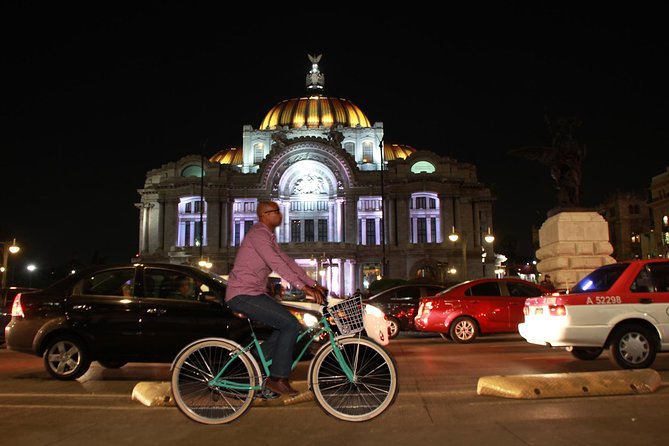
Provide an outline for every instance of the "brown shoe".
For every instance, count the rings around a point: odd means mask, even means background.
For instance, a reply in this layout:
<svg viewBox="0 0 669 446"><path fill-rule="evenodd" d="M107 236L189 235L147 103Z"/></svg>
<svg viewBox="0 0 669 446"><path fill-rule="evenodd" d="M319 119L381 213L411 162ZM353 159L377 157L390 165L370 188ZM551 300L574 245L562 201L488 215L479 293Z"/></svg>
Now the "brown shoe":
<svg viewBox="0 0 669 446"><path fill-rule="evenodd" d="M276 378L268 377L265 383L265 388L270 390L281 395L295 396L299 394L299 392L290 386L289 380L286 378Z"/></svg>

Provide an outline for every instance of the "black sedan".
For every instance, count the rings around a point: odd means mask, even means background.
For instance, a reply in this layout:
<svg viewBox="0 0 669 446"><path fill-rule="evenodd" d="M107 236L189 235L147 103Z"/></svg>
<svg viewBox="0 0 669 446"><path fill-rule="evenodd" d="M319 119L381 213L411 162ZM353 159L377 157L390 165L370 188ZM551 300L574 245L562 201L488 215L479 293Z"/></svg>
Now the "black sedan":
<svg viewBox="0 0 669 446"><path fill-rule="evenodd" d="M240 342L246 340L249 330L248 321L235 316L224 303L225 285L221 277L194 267L179 265L145 263L101 266L80 271L57 282L41 291L18 295L13 307L12 318L5 330L7 349L43 356L45 368L52 377L62 380L76 379L87 371L92 361L98 361L103 367L118 368L129 362L170 362L183 347L195 340L206 337L225 337Z"/></svg>
<svg viewBox="0 0 669 446"><path fill-rule="evenodd" d="M37 288L19 287L12 286L0 289L0 344L4 343L4 329L11 319L12 306L15 296L20 293L24 293L38 290Z"/></svg>

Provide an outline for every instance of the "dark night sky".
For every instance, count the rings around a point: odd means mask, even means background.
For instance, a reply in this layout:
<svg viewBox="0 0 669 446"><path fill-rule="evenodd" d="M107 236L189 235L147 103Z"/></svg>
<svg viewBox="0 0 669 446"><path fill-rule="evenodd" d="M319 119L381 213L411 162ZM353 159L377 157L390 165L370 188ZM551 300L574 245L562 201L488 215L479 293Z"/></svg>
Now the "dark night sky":
<svg viewBox="0 0 669 446"><path fill-rule="evenodd" d="M427 10L417 17L399 14L382 19L349 9L339 16L319 13L292 15L217 11L155 4L130 10L75 9L71 6L2 6L2 133L3 198L0 216L0 240L17 239L24 249L12 264L21 267L32 261L43 271L67 265L73 258L86 265L95 257L105 261L128 261L138 247L138 211L134 206L147 171L203 149L208 156L225 147L240 146L242 125L258 127L268 109L283 99L302 96L309 63L306 54L324 54L319 67L326 77L326 94L351 100L374 122L384 122L386 141L407 144L477 165L479 179L495 193L494 224L500 247L516 243L517 254L530 255L531 226L540 226L555 201L547 166L507 155L510 149L551 143L543 113L578 117L583 123L576 137L589 148L583 167L583 205L594 206L613 191L644 190L668 164L667 40L661 11L648 2L634 10L582 8L581 2L527 2L530 6L478 7L436 13Z"/></svg>

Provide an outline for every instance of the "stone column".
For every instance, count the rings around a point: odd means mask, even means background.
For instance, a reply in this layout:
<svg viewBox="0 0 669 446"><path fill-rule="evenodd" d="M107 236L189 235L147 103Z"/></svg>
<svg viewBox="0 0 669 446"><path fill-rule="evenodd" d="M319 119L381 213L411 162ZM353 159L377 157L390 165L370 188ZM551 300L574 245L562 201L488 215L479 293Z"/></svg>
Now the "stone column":
<svg viewBox="0 0 669 446"><path fill-rule="evenodd" d="M536 254L538 261L537 270L543 274L550 274L553 282L558 289L568 289L593 270L601 266L615 262L611 255L613 248L609 241L608 224L600 214L592 211L574 212L560 212L548 218L543 224L539 231L539 239L540 247Z"/></svg>

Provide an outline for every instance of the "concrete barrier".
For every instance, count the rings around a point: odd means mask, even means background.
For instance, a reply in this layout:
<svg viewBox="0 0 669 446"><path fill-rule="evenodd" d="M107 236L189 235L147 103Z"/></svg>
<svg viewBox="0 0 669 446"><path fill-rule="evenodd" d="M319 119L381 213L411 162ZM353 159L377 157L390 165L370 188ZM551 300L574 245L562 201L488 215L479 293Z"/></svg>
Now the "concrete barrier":
<svg viewBox="0 0 669 446"><path fill-rule="evenodd" d="M661 377L657 371L650 369L572 373L544 374L505 376L488 376L479 378L477 389L477 395L494 396L519 399L556 398L653 393L661 384Z"/></svg>
<svg viewBox="0 0 669 446"><path fill-rule="evenodd" d="M150 407L171 406L175 405L172 395L170 382L139 382L133 389L131 399ZM269 406L290 405L314 400L313 393L307 389L306 382L295 381L291 383L296 390L301 392L293 397L282 397L270 400L267 400L259 397L255 399L253 406Z"/></svg>

